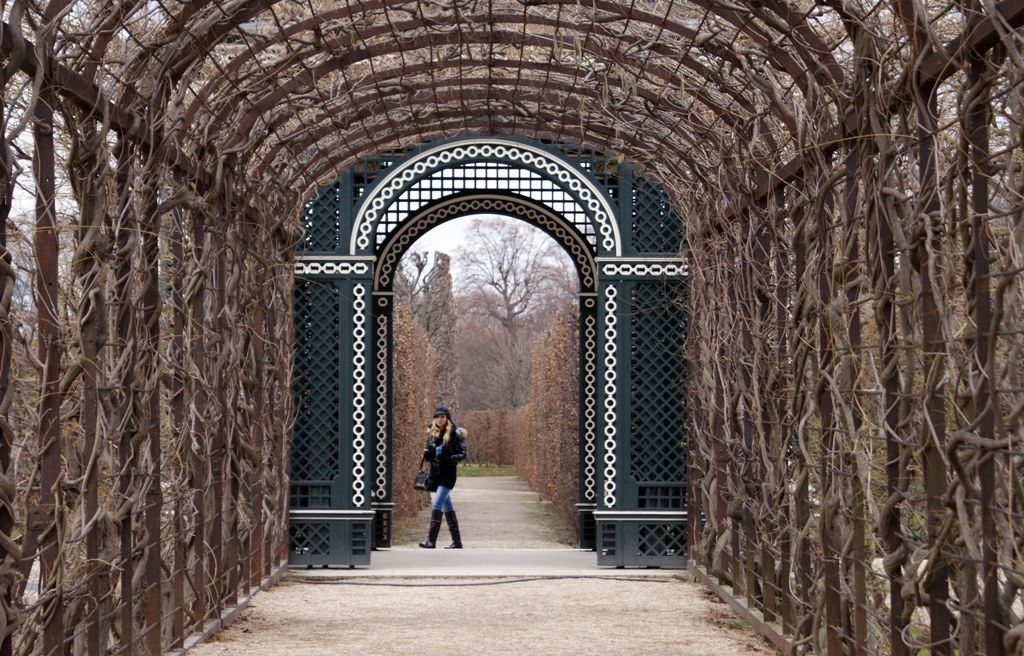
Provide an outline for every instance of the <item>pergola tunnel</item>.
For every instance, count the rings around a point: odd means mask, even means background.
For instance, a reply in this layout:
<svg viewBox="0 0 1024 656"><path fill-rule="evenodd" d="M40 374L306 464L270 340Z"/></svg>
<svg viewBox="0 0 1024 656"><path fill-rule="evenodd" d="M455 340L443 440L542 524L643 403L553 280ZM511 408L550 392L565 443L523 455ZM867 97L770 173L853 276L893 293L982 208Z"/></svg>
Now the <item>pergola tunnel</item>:
<svg viewBox="0 0 1024 656"><path fill-rule="evenodd" d="M3 105L0 158L0 654L162 653L181 648L300 560L343 556L351 566L387 540L390 489L412 473L391 471L388 437L390 286L400 256L419 232L489 204L546 230L569 252L580 275L580 536L593 534L595 565L683 564L785 652L825 654L1012 654L1024 651L1024 58L1024 2L644 1L302 1L0 2ZM457 170L523 170L562 190L561 202L508 187L463 186L402 206L417 183ZM684 326L666 336L645 328L636 306L686 310L652 325ZM646 216L684 243L637 249ZM685 380L685 392L636 391L642 367L648 380ZM310 452L311 417L335 438L335 452ZM661 196L651 215L632 211L640 179ZM643 362L654 346L678 345L682 358ZM645 461L685 463L683 474L630 467ZM306 365L326 361L328 382L309 385ZM635 405L667 429L647 430L629 413ZM637 290L672 289L675 305Z"/></svg>

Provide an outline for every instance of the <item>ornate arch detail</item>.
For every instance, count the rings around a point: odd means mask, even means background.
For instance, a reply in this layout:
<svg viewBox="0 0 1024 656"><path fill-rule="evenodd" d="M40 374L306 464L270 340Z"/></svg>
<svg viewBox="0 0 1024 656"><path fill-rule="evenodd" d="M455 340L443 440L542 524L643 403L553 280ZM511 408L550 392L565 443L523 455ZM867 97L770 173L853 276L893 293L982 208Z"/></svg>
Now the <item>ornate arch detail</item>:
<svg viewBox="0 0 1024 656"><path fill-rule="evenodd" d="M582 292L597 292L597 269L593 252L583 236L570 224L561 217L540 203L517 195L500 193L473 193L451 196L430 205L411 216L385 243L378 258L374 274L374 290L379 292L390 288L395 270L403 254L416 239L440 223L462 216L480 213L491 213L522 219L543 230L556 240L570 256L576 265L580 280L580 287Z"/></svg>
<svg viewBox="0 0 1024 656"><path fill-rule="evenodd" d="M470 161L495 160L509 162L540 173L552 179L565 191L576 198L591 221L601 249L617 256L622 254L621 240L615 210L607 197L581 169L549 150L516 140L496 138L466 139L445 143L426 150L397 165L373 186L358 207L350 238L349 252L354 255L371 248L376 225L394 201L412 184L437 170L456 166Z"/></svg>

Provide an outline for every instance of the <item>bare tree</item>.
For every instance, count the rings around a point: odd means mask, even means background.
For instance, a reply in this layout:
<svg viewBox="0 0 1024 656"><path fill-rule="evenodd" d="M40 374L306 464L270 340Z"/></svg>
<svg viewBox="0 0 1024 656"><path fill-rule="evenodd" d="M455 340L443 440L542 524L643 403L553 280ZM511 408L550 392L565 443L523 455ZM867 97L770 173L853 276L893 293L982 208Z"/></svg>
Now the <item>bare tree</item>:
<svg viewBox="0 0 1024 656"><path fill-rule="evenodd" d="M414 251L402 259L395 282L395 288L398 303L405 306L428 337L430 344L437 356L437 360L434 373L436 394L432 402L457 409L458 352L456 345L456 309L451 272L451 259L446 253L434 252L432 259L429 253Z"/></svg>
<svg viewBox="0 0 1024 656"><path fill-rule="evenodd" d="M430 258L428 252L410 251L400 261L394 283L394 289L400 300L405 302L406 306L410 308L415 307L423 291L424 281L429 271Z"/></svg>
<svg viewBox="0 0 1024 656"><path fill-rule="evenodd" d="M555 242L536 229L514 221L497 222L480 219L470 225L470 245L464 246L457 252L464 274L462 289L474 301L469 311L485 314L500 324L514 344L536 318L534 312L543 300L562 289L561 281L566 278L567 258Z"/></svg>
<svg viewBox="0 0 1024 656"><path fill-rule="evenodd" d="M456 347L456 316L449 256L445 253L435 252L433 266L424 278L422 287L423 291L416 306L416 315L427 334L431 345L437 353L438 361L435 369L436 393L435 402L457 409L456 395L457 389L458 355Z"/></svg>
<svg viewBox="0 0 1024 656"><path fill-rule="evenodd" d="M572 276L568 259L555 243L538 230L512 221L495 222L481 219L471 223L469 244L458 251L458 260L463 272L458 304L463 315L460 333L460 360L463 364L462 373L463 400L468 408L516 407L528 401L530 366L530 348L534 336L545 328L551 315L543 312L557 298L565 299L575 286L566 283Z"/></svg>

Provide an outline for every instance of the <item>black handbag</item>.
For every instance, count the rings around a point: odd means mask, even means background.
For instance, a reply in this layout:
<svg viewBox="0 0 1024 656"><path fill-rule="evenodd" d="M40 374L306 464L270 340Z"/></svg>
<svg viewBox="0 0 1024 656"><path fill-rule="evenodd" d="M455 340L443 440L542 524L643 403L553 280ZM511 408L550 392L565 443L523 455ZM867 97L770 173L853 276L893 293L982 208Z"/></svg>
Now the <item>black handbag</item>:
<svg viewBox="0 0 1024 656"><path fill-rule="evenodd" d="M420 467L415 476L413 486L417 490L428 491L430 479L430 473L422 469L425 459L421 459Z"/></svg>

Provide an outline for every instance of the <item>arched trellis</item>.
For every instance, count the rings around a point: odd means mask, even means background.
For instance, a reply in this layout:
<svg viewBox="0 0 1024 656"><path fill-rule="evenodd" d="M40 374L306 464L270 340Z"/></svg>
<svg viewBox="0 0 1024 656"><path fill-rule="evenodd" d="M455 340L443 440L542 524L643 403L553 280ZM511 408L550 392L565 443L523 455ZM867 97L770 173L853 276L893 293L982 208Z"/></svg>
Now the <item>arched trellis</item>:
<svg viewBox="0 0 1024 656"><path fill-rule="evenodd" d="M614 164L599 180L551 145L508 139L456 139L423 147L402 158L380 163L381 173L364 188L357 189L351 172L320 192L307 211L308 241L296 267L297 351L296 367L298 420L294 441L291 561L297 564L369 564L371 522L375 522L374 544L389 546L392 474L390 470L392 285L398 261L415 239L439 223L461 216L486 213L521 219L549 233L574 261L580 280L580 333L579 517L582 546L599 551L598 562L621 565L683 564L685 540L685 470L682 446L685 317L674 303L687 270L679 255L683 238L662 190ZM340 418L329 430L305 429L315 424L335 396L341 397L342 414L351 418L351 435ZM472 172L453 194L448 172ZM351 381L351 391L322 383L339 377ZM428 199L403 208L403 198ZM317 341L322 334L338 335L328 344ZM314 318L325 303L330 308L324 317ZM528 176L522 188L517 188L518 175ZM543 192L530 186L543 180Z"/></svg>

